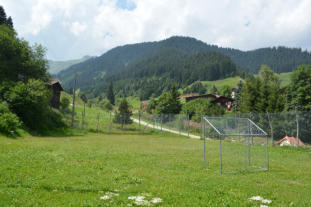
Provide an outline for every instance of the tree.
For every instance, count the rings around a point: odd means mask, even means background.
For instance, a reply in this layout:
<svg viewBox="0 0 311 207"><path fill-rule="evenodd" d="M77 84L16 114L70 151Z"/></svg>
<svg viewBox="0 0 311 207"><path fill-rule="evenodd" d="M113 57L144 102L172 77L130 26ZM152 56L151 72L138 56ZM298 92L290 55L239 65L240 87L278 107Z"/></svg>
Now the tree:
<svg viewBox="0 0 311 207"><path fill-rule="evenodd" d="M199 122L201 121L201 117L202 115L215 116L223 115L225 113L225 109L223 107L213 104L212 104L210 99L201 98L188 102L182 106L182 113L187 114L189 114L190 119L195 120L193 121Z"/></svg>
<svg viewBox="0 0 311 207"><path fill-rule="evenodd" d="M47 61L45 58L45 49L39 45L35 45L32 47L24 40L18 38L14 30L11 29L4 25L0 25L0 67L1 71L0 76L0 83L4 81L12 81L14 82L21 81L25 83L30 79L39 79L45 82L49 81L50 77L47 70Z"/></svg>
<svg viewBox="0 0 311 207"><path fill-rule="evenodd" d="M39 80L30 79L27 83L19 82L15 83L5 92L4 97L5 100L8 104L11 111L15 113L26 126L30 129L38 131L51 130L60 127L64 127L65 125L60 114L52 110L49 104L51 97L51 91L47 88L46 84Z"/></svg>
<svg viewBox="0 0 311 207"><path fill-rule="evenodd" d="M67 110L70 104L70 100L66 97L62 97L61 102L60 100L60 105L61 109L65 110L66 108Z"/></svg>
<svg viewBox="0 0 311 207"><path fill-rule="evenodd" d="M240 108L242 112L280 112L284 109L285 97L282 89L280 86L279 79L277 75L273 73L273 71L267 66L263 65L261 69L258 77L253 80L247 79L245 84L242 89L242 100Z"/></svg>
<svg viewBox="0 0 311 207"><path fill-rule="evenodd" d="M117 113L115 114L114 123L118 123L122 125L122 129L123 129L125 124L131 124L133 122L131 118L132 114L132 112L128 103L126 99L127 98L123 98L120 103Z"/></svg>
<svg viewBox="0 0 311 207"><path fill-rule="evenodd" d="M233 111L236 112L240 111L240 105L242 100L241 99L241 95L243 86L243 82L240 80L238 84L237 90L235 92L233 106Z"/></svg>
<svg viewBox="0 0 311 207"><path fill-rule="evenodd" d="M199 93L197 94L201 95L206 93L206 89L201 82L195 82L195 83L191 85L192 86L186 88L183 92L184 94L195 93Z"/></svg>
<svg viewBox="0 0 311 207"><path fill-rule="evenodd" d="M103 107L105 111L108 111L109 112L113 110L113 105L108 101L106 101Z"/></svg>
<svg viewBox="0 0 311 207"><path fill-rule="evenodd" d="M8 134L17 130L18 127L20 127L21 123L18 117L13 113L9 110L8 105L6 102L2 102L1 104L0 102L0 133Z"/></svg>
<svg viewBox="0 0 311 207"><path fill-rule="evenodd" d="M217 93L218 95L218 90L215 85L213 85L211 91L211 93L216 95Z"/></svg>
<svg viewBox="0 0 311 207"><path fill-rule="evenodd" d="M225 85L221 88L220 93L220 95L228 97L231 97L232 91L231 87L227 85Z"/></svg>
<svg viewBox="0 0 311 207"><path fill-rule="evenodd" d="M4 9L1 5L0 7L0 26L2 24L6 24L7 20L7 17Z"/></svg>
<svg viewBox="0 0 311 207"><path fill-rule="evenodd" d="M286 110L291 111L289 110L294 110L297 106L299 110L304 111L311 111L311 65L301 65L303 66L299 66L297 70L295 70L291 76L291 81L289 87L288 85L287 93Z"/></svg>
<svg viewBox="0 0 311 207"><path fill-rule="evenodd" d="M146 110L146 112L152 114L155 109L157 105L157 100L154 98L152 98L147 105Z"/></svg>
<svg viewBox="0 0 311 207"><path fill-rule="evenodd" d="M175 84L173 84L172 88L169 92L165 92L158 98L157 105L155 109L155 113L158 114L179 114L179 113L181 110L181 104L178 98L178 93L176 89Z"/></svg>
<svg viewBox="0 0 311 207"><path fill-rule="evenodd" d="M113 87L113 83L111 82L109 87L108 90L107 94L107 98L113 106L115 103L115 97Z"/></svg>
<svg viewBox="0 0 311 207"><path fill-rule="evenodd" d="M15 27L13 25L13 21L11 17L8 17L7 22L6 20L6 25L10 27L11 28Z"/></svg>

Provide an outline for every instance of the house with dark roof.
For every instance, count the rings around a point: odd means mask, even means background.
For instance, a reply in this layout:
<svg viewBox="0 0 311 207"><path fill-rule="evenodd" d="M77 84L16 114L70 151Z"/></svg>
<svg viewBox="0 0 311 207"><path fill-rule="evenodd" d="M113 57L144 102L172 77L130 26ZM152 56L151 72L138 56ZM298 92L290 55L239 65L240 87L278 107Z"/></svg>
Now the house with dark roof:
<svg viewBox="0 0 311 207"><path fill-rule="evenodd" d="M47 82L48 87L52 90L52 97L50 103L51 107L58 109L59 109L60 103L61 90L62 91L64 91L61 85L59 80L55 78L53 79L48 83Z"/></svg>
<svg viewBox="0 0 311 207"><path fill-rule="evenodd" d="M180 96L179 99L185 99L185 102L188 102L199 98L212 99L211 103L216 104L225 108L230 111L234 100L230 97L221 96L212 94L205 94L201 95L193 94L185 94L187 95Z"/></svg>

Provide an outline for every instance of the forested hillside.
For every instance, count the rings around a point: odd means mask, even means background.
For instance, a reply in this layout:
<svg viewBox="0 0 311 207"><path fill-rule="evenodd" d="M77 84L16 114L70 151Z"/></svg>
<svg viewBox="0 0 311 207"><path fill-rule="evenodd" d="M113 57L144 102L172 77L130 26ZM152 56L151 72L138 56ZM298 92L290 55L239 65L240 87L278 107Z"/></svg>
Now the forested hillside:
<svg viewBox="0 0 311 207"><path fill-rule="evenodd" d="M132 81L137 77L150 80L159 81L155 76L159 77L159 73L165 76L164 80L168 80L167 77L171 77L181 85L195 81L198 76L191 72L192 76L185 72L187 69L193 71L193 63L185 61L192 61L190 57L194 53L218 52L229 57L236 63L237 67L243 71L255 74L259 71L260 67L264 64L272 68L273 71L279 73L293 71L298 65L305 64L311 64L311 54L308 52L304 52L300 49L296 48L277 47L260 49L246 52L229 48L223 48L205 43L190 37L172 37L163 41L134 44L117 47L111 50L99 57L90 59L84 62L72 66L57 75L62 81L63 85L67 90L73 87L74 74L77 74L77 81L78 87L85 91L92 91L94 95L103 92L98 90L103 88L103 83L108 81L124 79L123 82ZM224 76L219 76L217 70L209 70L211 73L204 73L204 76L199 75L199 80L216 80L215 77L222 78ZM174 71L168 71L178 67L182 67L183 72L181 72L182 76L176 77ZM189 58L184 58L183 55L190 55ZM181 61L175 61L178 56ZM177 65L172 67L172 63ZM162 53L163 57L159 58ZM137 68L133 71L133 67ZM186 76L188 80L184 80ZM160 83L163 83L163 78ZM230 76L229 74L224 77Z"/></svg>
<svg viewBox="0 0 311 207"><path fill-rule="evenodd" d="M159 53L154 55L128 67L127 71L121 71L115 74L107 75L106 79L107 80L96 86L93 92L96 97L108 88L108 83L113 82L118 96L124 96L139 95L142 100L147 99L151 96L158 96L165 90L169 90L173 82L175 82L178 88L186 86L198 80L217 80L238 75L245 76L244 72L240 71L231 59L219 53L213 52L205 52L185 54L181 53L174 49L170 49L166 50L163 50Z"/></svg>

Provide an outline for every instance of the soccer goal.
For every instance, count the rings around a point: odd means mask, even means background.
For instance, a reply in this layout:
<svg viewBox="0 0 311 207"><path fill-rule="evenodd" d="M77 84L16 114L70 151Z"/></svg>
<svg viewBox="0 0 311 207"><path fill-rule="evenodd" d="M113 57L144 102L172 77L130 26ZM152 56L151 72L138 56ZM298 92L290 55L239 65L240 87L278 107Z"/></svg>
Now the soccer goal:
<svg viewBox="0 0 311 207"><path fill-rule="evenodd" d="M206 161L206 139L208 138L220 140L219 141L220 173L234 173L244 171L262 171L269 170L269 155L268 134L251 120L250 118L230 117L203 117L202 120L202 133L204 141L204 169L208 163Z"/></svg>

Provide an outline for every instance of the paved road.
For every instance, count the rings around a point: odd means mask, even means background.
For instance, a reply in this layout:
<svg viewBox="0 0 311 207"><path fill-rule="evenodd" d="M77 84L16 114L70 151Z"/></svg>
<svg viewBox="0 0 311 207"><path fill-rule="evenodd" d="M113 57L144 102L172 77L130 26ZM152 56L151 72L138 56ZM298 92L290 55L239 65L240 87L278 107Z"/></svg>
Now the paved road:
<svg viewBox="0 0 311 207"><path fill-rule="evenodd" d="M159 126L157 126L147 122L141 120L140 123L141 124L146 126L147 124L147 128L148 127L156 129L161 130L161 127ZM165 131L176 134L179 134L183 136L188 136L188 134L186 133L182 133L184 132L179 133L179 131L177 131L165 128L162 128L162 131ZM189 138L196 139L200 139L200 136L192 135L194 134L189 134ZM139 120L134 118L131 119L135 122L138 123L139 123Z"/></svg>

